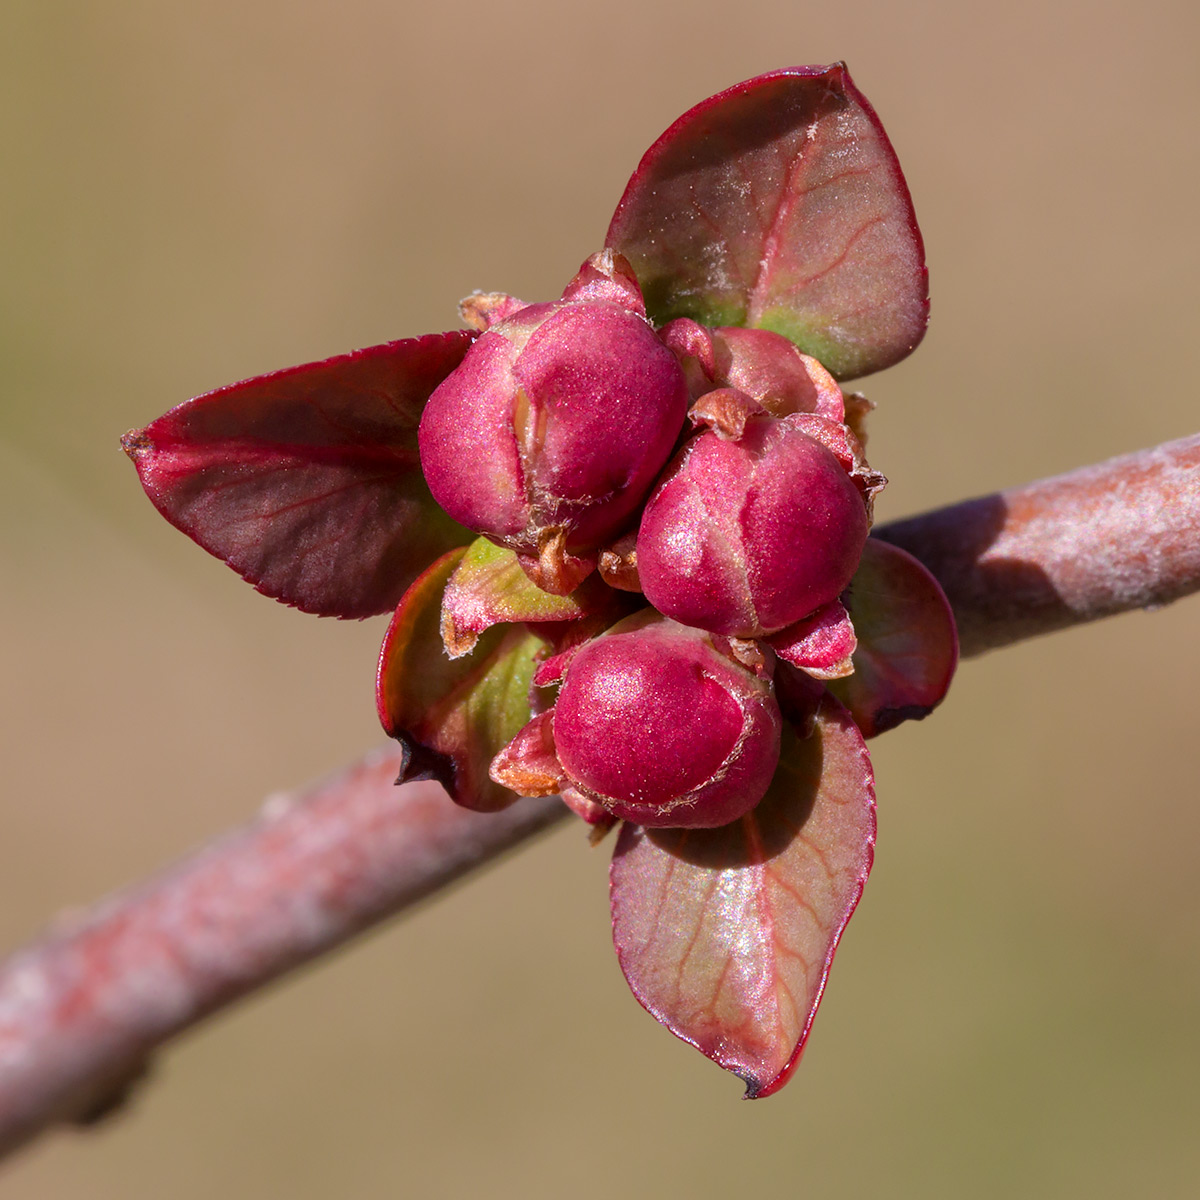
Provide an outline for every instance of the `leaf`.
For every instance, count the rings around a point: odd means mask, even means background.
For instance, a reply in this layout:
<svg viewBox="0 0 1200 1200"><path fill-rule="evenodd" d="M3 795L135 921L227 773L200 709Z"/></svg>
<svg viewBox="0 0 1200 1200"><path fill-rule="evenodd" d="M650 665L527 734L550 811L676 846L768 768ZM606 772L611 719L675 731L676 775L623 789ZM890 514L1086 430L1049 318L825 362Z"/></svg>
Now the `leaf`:
<svg viewBox="0 0 1200 1200"><path fill-rule="evenodd" d="M646 312L638 281L629 263L610 249L605 249L589 257L562 293L562 300L570 302L595 301L614 303L645 318Z"/></svg>
<svg viewBox="0 0 1200 1200"><path fill-rule="evenodd" d="M193 398L122 440L149 496L167 519L267 595L310 613L360 619L392 610L412 580L437 556L473 537L436 506L421 474L416 437L421 413L431 391L459 364L474 335L457 331L394 342L251 379Z"/></svg>
<svg viewBox="0 0 1200 1200"><path fill-rule="evenodd" d="M614 941L621 967L637 999L661 1024L746 1082L748 1099L770 1095L787 1081L799 1060L842 932L858 901L873 861L875 822L873 778L863 738L841 706L827 699L818 713L813 734L803 741L785 726L781 763L767 796L746 818L716 830L647 830L627 824L621 831L610 873Z"/></svg>
<svg viewBox="0 0 1200 1200"><path fill-rule="evenodd" d="M498 623L547 622L575 621L601 609L612 608L609 590L597 576L590 576L574 591L563 597L542 591L530 580L513 551L502 548L485 538L478 538L468 547L464 557L448 581L442 601L441 633L448 653L453 657L470 652L482 632Z"/></svg>
<svg viewBox="0 0 1200 1200"><path fill-rule="evenodd" d="M923 246L907 187L894 152L873 109L852 82L843 63L825 67L790 68L757 77L701 102L672 125L643 157L614 214L605 243L629 258L641 283L650 316L658 324L683 316L710 326L745 325L785 334L842 380L879 370L905 357L922 338L929 313Z"/></svg>
<svg viewBox="0 0 1200 1200"><path fill-rule="evenodd" d="M846 678L829 681L828 687L849 710L867 738L873 737L909 719L922 719L945 697L958 661L958 638L950 604L936 579L916 558L895 546L871 537L866 544L860 565L844 597L859 642L852 658L854 673Z"/></svg>
<svg viewBox="0 0 1200 1200"><path fill-rule="evenodd" d="M407 744L412 757L404 777L435 776L459 804L482 812L506 808L517 796L489 779L489 764L531 718L530 691L535 665L534 656L544 643L521 626L496 626L484 633L472 654L451 660L445 653L439 631L442 591L466 551L457 548L442 557L412 585L396 610L382 646L377 677L377 707L385 732Z"/></svg>

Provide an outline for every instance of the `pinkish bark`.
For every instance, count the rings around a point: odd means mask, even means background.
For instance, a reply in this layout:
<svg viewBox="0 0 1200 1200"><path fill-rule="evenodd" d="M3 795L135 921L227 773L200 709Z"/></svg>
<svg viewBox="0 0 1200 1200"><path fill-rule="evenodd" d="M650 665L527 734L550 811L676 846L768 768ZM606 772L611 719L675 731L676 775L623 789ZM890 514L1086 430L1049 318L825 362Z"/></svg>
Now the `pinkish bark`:
<svg viewBox="0 0 1200 1200"><path fill-rule="evenodd" d="M938 577L954 608L964 657L1130 609L1161 606L1200 588L1200 434L1059 476L973 500L885 526L876 535L913 553Z"/></svg>
<svg viewBox="0 0 1200 1200"><path fill-rule="evenodd" d="M568 814L558 799L521 800L501 813L483 815L456 806L435 783L393 784L402 763L399 748L387 748L302 791L270 797L258 818L135 889L115 895L11 957L0 968L0 1154L9 1151L50 1123L85 1122L103 1114L141 1074L156 1046L204 1016L425 896Z"/></svg>
<svg viewBox="0 0 1200 1200"><path fill-rule="evenodd" d="M112 897L0 964L0 1154L52 1124L93 1120L118 1102L160 1044L204 1016L447 884L567 814L558 799L523 800L499 814L478 814L456 807L434 783L393 786L400 753L385 749L310 789L269 799L259 818L136 889ZM1058 477L886 526L876 533L919 556L941 580L955 607L967 655L1128 609L1160 605L1200 588L1200 435Z"/></svg>

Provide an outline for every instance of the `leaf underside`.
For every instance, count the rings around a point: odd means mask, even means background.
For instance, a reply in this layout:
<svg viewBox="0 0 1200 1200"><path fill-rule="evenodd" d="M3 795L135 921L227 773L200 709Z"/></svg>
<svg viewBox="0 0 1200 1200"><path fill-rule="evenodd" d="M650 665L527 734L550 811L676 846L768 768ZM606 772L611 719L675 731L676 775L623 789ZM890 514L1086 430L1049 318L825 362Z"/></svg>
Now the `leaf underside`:
<svg viewBox="0 0 1200 1200"><path fill-rule="evenodd" d="M922 338L929 313L924 251L909 193L893 149L875 113L840 65L791 68L760 76L703 101L674 123L646 153L630 181L612 219L605 244L626 256L638 274L651 318L658 324L686 316L710 326L745 325L772 330L788 337L842 380L879 370L906 356Z"/></svg>
<svg viewBox="0 0 1200 1200"><path fill-rule="evenodd" d="M862 736L842 706L827 698L818 713L813 734L804 740L785 727L781 763L767 796L747 817L717 830L647 830L626 823L620 834L610 874L614 942L623 972L637 999L661 1024L745 1081L748 1099L770 1095L784 1084L797 1065L818 1005L839 938L860 897L873 860L875 821L873 777Z"/></svg>
<svg viewBox="0 0 1200 1200"><path fill-rule="evenodd" d="M434 503L421 473L415 433L428 395L459 364L474 335L465 331L402 340L254 378L193 398L123 440L148 495L166 518L267 595L308 612L345 618L363 618L392 610L415 577L436 557L472 538Z"/></svg>

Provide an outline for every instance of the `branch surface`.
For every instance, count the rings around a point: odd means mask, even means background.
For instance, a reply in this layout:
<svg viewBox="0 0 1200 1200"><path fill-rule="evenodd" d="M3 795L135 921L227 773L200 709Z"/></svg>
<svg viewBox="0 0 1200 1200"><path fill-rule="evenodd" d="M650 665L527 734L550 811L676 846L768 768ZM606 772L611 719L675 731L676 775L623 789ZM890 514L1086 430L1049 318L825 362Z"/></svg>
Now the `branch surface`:
<svg viewBox="0 0 1200 1200"><path fill-rule="evenodd" d="M435 782L394 783L403 763L399 747L389 747L304 790L270 797L254 822L218 840L135 889L108 898L0 964L0 1155L10 1151L51 1123L90 1123L117 1106L142 1075L156 1046L205 1016L428 895L568 814L558 798L520 800L502 813L479 814L455 805Z"/></svg>
<svg viewBox="0 0 1200 1200"><path fill-rule="evenodd" d="M113 896L0 963L0 1154L11 1150L51 1124L91 1122L118 1105L160 1045L205 1016L442 887L567 815L558 799L521 800L500 814L477 814L455 806L432 782L394 786L401 753L388 748L307 789L270 798L258 818L135 889ZM1200 435L886 526L875 534L914 553L939 577L955 608L966 656L1128 609L1159 606L1200 588Z"/></svg>
<svg viewBox="0 0 1200 1200"><path fill-rule="evenodd" d="M953 605L965 656L1132 609L1158 607L1200 589L1200 434L1052 478L965 502L881 527L874 534L915 554L936 574Z"/></svg>

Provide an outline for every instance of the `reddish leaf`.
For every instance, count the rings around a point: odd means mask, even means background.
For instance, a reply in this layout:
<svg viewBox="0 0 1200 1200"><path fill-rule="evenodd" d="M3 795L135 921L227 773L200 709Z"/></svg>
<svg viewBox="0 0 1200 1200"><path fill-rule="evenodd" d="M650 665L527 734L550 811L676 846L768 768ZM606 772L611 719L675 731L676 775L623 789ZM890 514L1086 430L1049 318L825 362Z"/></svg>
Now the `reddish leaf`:
<svg viewBox="0 0 1200 1200"><path fill-rule="evenodd" d="M123 440L149 496L166 518L267 595L315 614L359 619L392 610L414 578L433 558L472 538L434 503L421 474L415 434L427 396L458 364L474 335L455 332L394 342L247 380L192 399Z"/></svg>
<svg viewBox="0 0 1200 1200"><path fill-rule="evenodd" d="M649 313L657 324L687 316L709 326L746 325L783 333L843 380L878 370L906 356L922 338L929 311L923 247L908 190L893 150L874 111L841 65L791 68L760 76L704 101L675 122L644 155L615 212L605 243L628 257L642 285Z"/></svg>
<svg viewBox="0 0 1200 1200"><path fill-rule="evenodd" d="M873 778L863 739L846 712L828 699L818 713L813 734L803 741L785 727L781 764L766 798L746 818L716 830L646 830L629 824L622 828L610 874L614 939L621 967L636 997L661 1024L746 1082L748 1099L770 1095L787 1081L800 1058L839 938L858 901L873 860L875 825Z"/></svg>
<svg viewBox="0 0 1200 1200"><path fill-rule="evenodd" d="M547 622L576 621L595 611L611 609L611 592L596 575L590 576L574 591L564 596L555 595L541 590L529 579L513 551L497 546L485 538L478 538L472 543L448 582L443 596L441 631L447 651L453 658L470 652L482 632L498 623Z"/></svg>
<svg viewBox="0 0 1200 1200"><path fill-rule="evenodd" d="M466 551L457 548L443 556L411 586L395 612L381 650L377 679L377 707L385 732L403 742L410 751L404 779L433 775L460 805L481 811L496 811L515 801L515 794L490 780L489 767L494 756L515 737L532 716L529 697L535 665L534 656L543 643L520 626L494 626L480 638L473 653L453 660L445 654L439 632L442 591Z"/></svg>
<svg viewBox="0 0 1200 1200"><path fill-rule="evenodd" d="M854 674L829 682L829 689L846 705L866 737L873 737L909 719L922 719L945 697L957 664L958 642L953 615L948 601L938 582L921 563L905 551L872 537L866 544L860 565L844 597L859 642L852 658Z"/></svg>

